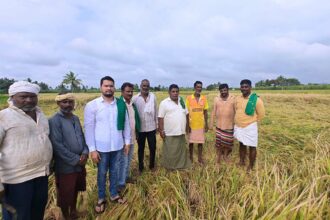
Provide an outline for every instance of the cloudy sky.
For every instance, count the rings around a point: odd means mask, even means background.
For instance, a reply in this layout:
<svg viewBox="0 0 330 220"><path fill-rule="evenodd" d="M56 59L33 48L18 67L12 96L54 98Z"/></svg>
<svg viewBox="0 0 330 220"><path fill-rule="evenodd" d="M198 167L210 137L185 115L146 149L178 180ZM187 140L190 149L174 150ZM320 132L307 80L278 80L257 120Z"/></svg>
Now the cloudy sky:
<svg viewBox="0 0 330 220"><path fill-rule="evenodd" d="M65 74L72 70L87 86L98 86L99 79L106 75L114 76L117 86L126 81L137 83L144 78L150 79L152 85L176 83L180 86L191 86L195 80L202 80L205 85L217 82L226 82L236 87L241 79L248 78L255 82L264 79L275 78L280 75L297 78L303 83L314 82L330 84L330 0L242 0L238 1L208 0L195 1L191 0L131 0L123 1L97 0L93 1L77 0L68 1L56 0L0 0L0 78L7 77L18 79L25 79L29 77L35 80L45 82L52 86L59 85Z"/></svg>

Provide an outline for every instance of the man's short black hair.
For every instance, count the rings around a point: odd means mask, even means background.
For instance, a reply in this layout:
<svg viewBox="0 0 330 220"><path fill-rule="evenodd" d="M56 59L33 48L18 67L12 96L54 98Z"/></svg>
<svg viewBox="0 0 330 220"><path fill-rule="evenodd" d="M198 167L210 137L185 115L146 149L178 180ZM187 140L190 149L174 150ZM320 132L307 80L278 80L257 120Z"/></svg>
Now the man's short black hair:
<svg viewBox="0 0 330 220"><path fill-rule="evenodd" d="M224 83L225 84L220 84L219 86L219 90L226 88L229 89L229 88L228 84Z"/></svg>
<svg viewBox="0 0 330 220"><path fill-rule="evenodd" d="M104 80L105 81L106 80L114 82L112 83L115 84L115 82L113 78L109 76L103 76L105 77L101 78L100 82L100 86L102 86Z"/></svg>
<svg viewBox="0 0 330 220"><path fill-rule="evenodd" d="M247 84L248 84L251 88L252 84L251 80L247 79L243 79L242 81L241 79L240 85Z"/></svg>
<svg viewBox="0 0 330 220"><path fill-rule="evenodd" d="M142 81L141 79L141 84L144 82L148 82L150 84L149 80L147 79L143 79Z"/></svg>
<svg viewBox="0 0 330 220"><path fill-rule="evenodd" d="M179 88L177 84L171 84L169 87L169 91L170 91L175 88L177 88L179 91Z"/></svg>
<svg viewBox="0 0 330 220"><path fill-rule="evenodd" d="M121 89L122 93L124 91L126 87L133 88L134 88L134 85L132 83L126 82L122 84Z"/></svg>
<svg viewBox="0 0 330 220"><path fill-rule="evenodd" d="M197 84L202 84L200 85L204 84L200 81L196 81L194 84L194 88L195 88Z"/></svg>

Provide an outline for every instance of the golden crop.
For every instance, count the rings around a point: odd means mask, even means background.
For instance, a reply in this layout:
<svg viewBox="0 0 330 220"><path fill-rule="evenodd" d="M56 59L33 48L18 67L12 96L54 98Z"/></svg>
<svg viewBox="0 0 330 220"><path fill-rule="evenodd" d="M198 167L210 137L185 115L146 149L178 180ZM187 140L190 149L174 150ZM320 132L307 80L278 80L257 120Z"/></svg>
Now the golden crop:
<svg viewBox="0 0 330 220"><path fill-rule="evenodd" d="M213 131L207 134L207 141L204 147L204 157L207 162L205 166L201 166L195 162L192 170L169 172L160 167L159 163L161 155L162 142L158 136L156 160L158 164L157 171L152 173L147 170L142 176L137 176L137 184L129 185L124 193L128 201L125 205L107 203L106 211L100 216L94 215L94 207L97 200L96 173L96 167L89 161L87 167L87 191L79 197L79 209L87 209L89 213L86 219L254 219L330 219L330 92L275 92L263 91L258 93L265 103L266 115L260 126L257 162L255 170L250 173L235 165L238 160L237 143L232 154L232 163L217 166L215 162L214 135ZM55 94L41 94L39 103L47 116L51 116L58 109L54 101ZM55 215L56 195L53 176L50 180L49 202L47 212L49 219ZM99 96L99 94L77 94L78 100L75 113L83 120L83 108L87 101ZM136 152L132 162L132 173L137 174L137 157ZM208 95L211 111L215 92L204 93ZM166 93L157 93L158 101L166 97ZM144 160L148 163L148 149ZM181 96L185 96L191 93L187 92ZM240 94L235 91L235 96ZM137 144L134 151L137 152Z"/></svg>

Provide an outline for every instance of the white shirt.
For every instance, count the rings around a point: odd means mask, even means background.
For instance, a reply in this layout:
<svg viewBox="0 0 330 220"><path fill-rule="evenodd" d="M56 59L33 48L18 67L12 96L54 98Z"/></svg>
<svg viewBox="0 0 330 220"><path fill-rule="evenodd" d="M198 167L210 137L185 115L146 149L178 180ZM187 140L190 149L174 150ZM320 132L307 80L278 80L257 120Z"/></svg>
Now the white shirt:
<svg viewBox="0 0 330 220"><path fill-rule="evenodd" d="M49 166L52 156L53 151L51 143L48 137L49 135L49 129L48 120L38 107L36 110L37 122L36 122L28 115L20 109L10 104L10 106L0 112L0 179L2 183L16 184L24 182L40 176L45 176L49 174Z"/></svg>
<svg viewBox="0 0 330 220"><path fill-rule="evenodd" d="M134 144L135 140L136 140L135 129L136 124L135 119L135 113L133 105L133 103L131 100L129 104L128 104L125 99L123 99L126 105L129 118L131 131L131 144Z"/></svg>
<svg viewBox="0 0 330 220"><path fill-rule="evenodd" d="M140 132L147 132L151 131L156 130L157 126L157 103L156 96L149 92L149 94L146 100L143 97L140 93L134 96L133 96L132 100L133 102L136 106L139 114L140 120ZM150 112L145 112L146 104L150 102L152 102L154 106L154 111ZM152 101L151 99L152 96Z"/></svg>
<svg viewBox="0 0 330 220"><path fill-rule="evenodd" d="M181 135L186 133L186 116L188 112L187 108L183 109L181 105L179 99L177 104L168 97L161 102L159 108L158 117L163 118L164 118L164 130L166 135L169 136L174 136Z"/></svg>
<svg viewBox="0 0 330 220"><path fill-rule="evenodd" d="M131 141L129 119L127 111L125 117L125 125L123 131L117 129L117 119L118 113L116 97L114 101L110 103L105 102L102 96L89 102L86 106L84 112L84 122L86 142L89 148L90 153L91 152L96 150L102 152L108 152L122 150L124 143L128 145Z"/></svg>

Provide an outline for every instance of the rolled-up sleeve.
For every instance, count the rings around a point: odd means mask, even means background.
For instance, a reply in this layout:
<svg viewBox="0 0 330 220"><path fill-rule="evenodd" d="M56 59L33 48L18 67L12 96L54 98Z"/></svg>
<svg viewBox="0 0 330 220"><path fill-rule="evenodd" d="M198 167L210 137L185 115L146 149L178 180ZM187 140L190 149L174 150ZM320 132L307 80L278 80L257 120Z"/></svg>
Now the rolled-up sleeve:
<svg viewBox="0 0 330 220"><path fill-rule="evenodd" d="M259 98L258 99L256 107L257 119L259 121L261 121L265 116L265 110L263 101Z"/></svg>
<svg viewBox="0 0 330 220"><path fill-rule="evenodd" d="M2 142L5 136L5 131L1 125L0 126L0 157L1 159L2 144ZM3 184L1 182L2 177L0 174L0 192L2 188L3 189L4 189Z"/></svg>
<svg viewBox="0 0 330 220"><path fill-rule="evenodd" d="M165 116L165 107L163 102L161 102L159 106L158 115L159 118L164 118Z"/></svg>
<svg viewBox="0 0 330 220"><path fill-rule="evenodd" d="M95 111L92 105L91 104L93 103L88 103L85 108L84 111L84 121L85 135L86 143L88 147L90 152L92 152L96 150L95 137Z"/></svg>

